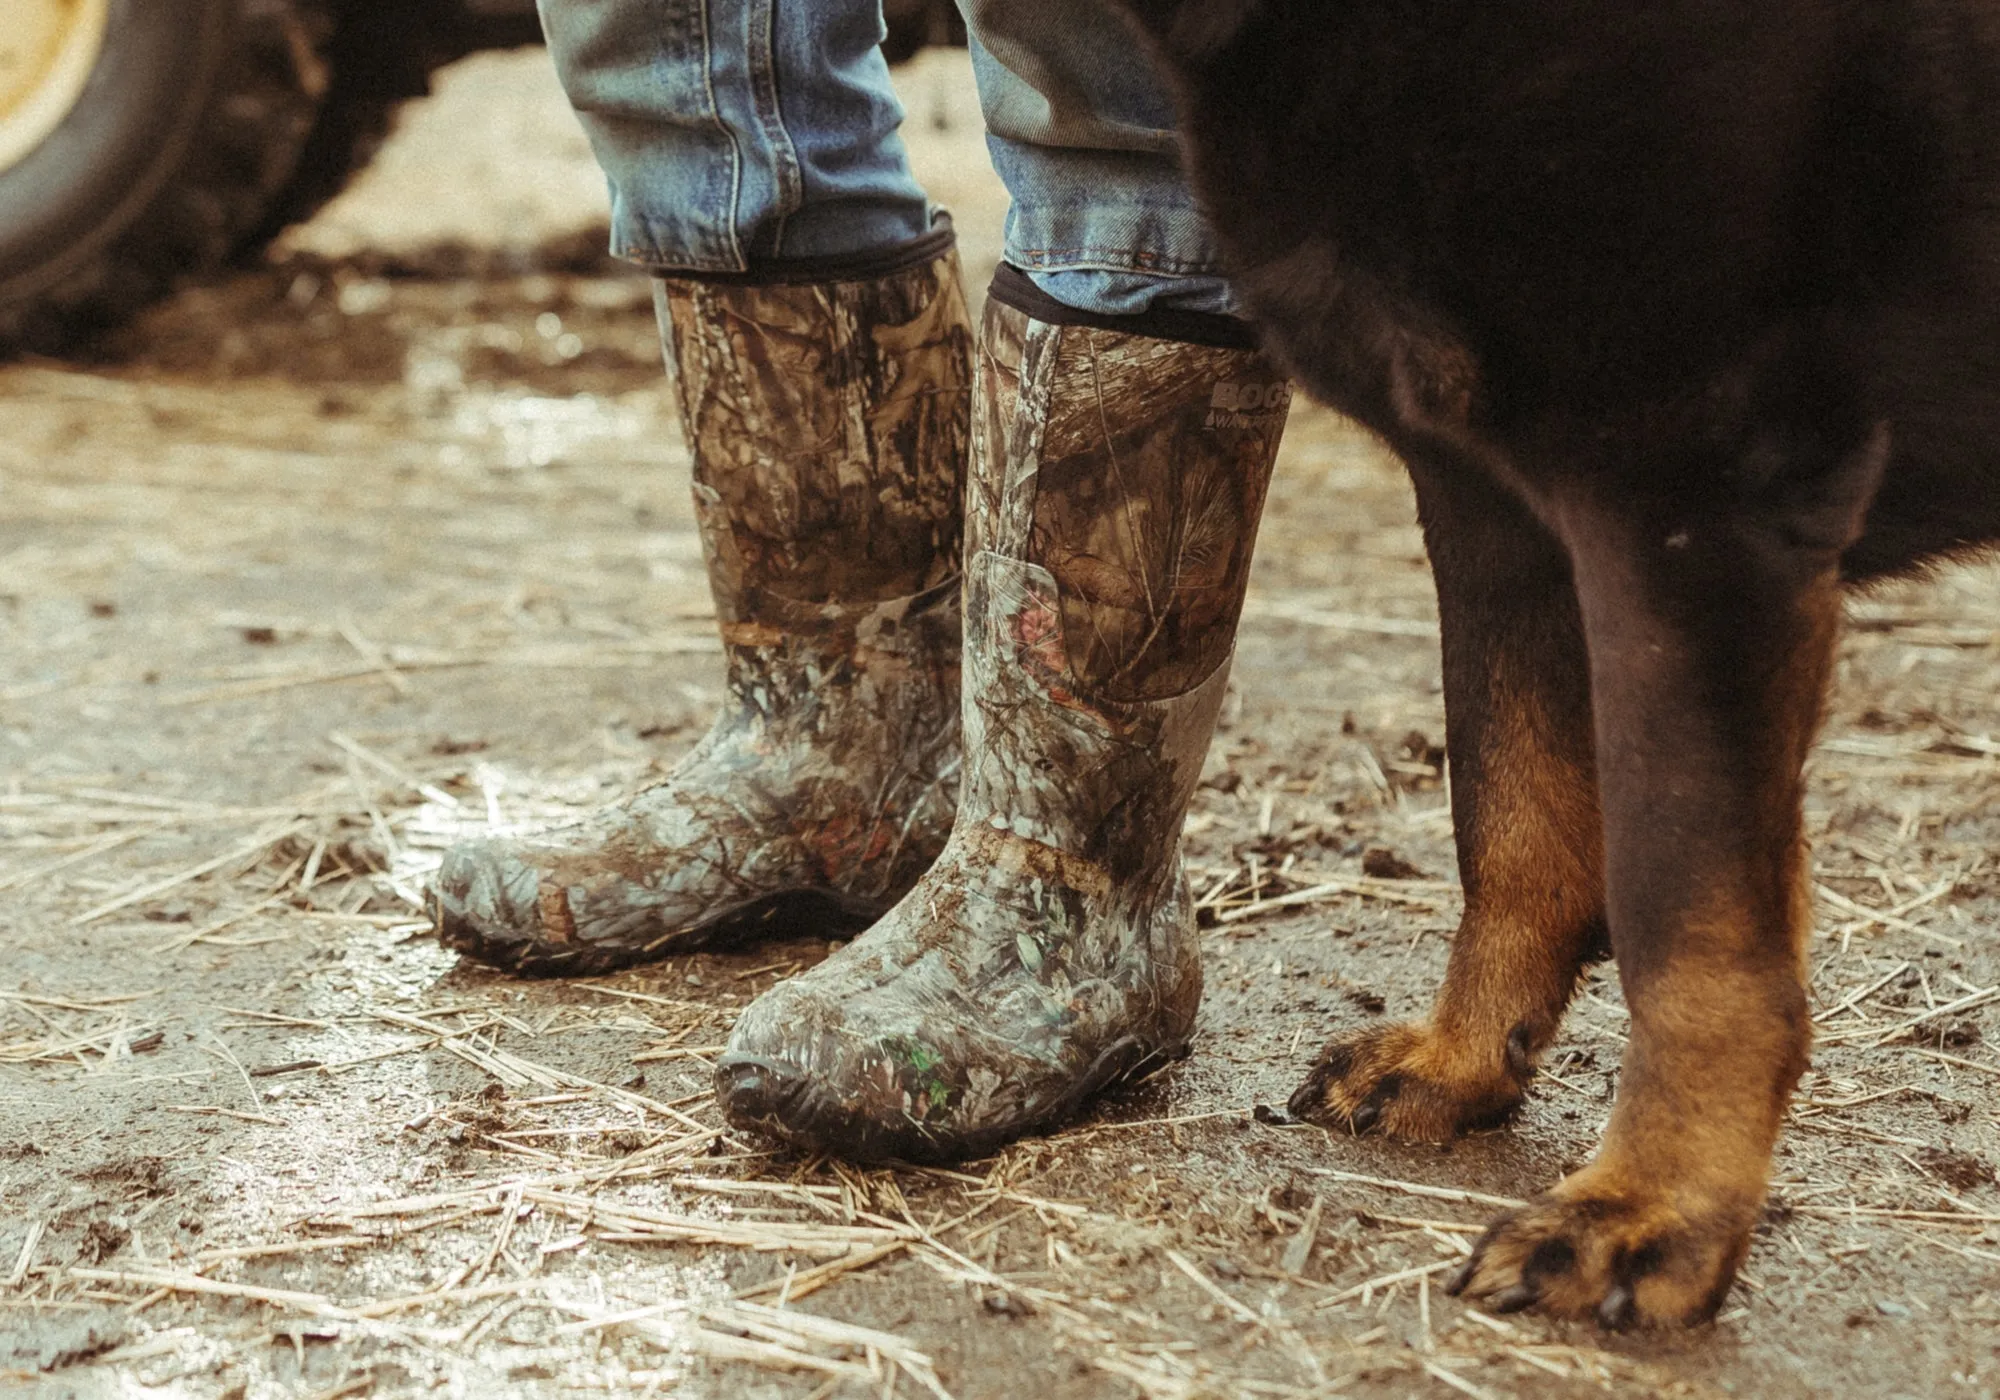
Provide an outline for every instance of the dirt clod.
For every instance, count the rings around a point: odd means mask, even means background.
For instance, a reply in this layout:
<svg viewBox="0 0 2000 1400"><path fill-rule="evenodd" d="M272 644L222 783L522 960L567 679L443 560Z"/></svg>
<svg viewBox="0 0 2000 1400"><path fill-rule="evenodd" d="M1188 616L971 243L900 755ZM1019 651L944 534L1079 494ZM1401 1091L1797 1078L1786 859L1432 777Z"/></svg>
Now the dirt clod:
<svg viewBox="0 0 2000 1400"><path fill-rule="evenodd" d="M1916 1150L1913 1155L1923 1167L1955 1190L1966 1191L1995 1185L1995 1173L1991 1164L1979 1155L1952 1148L1927 1147Z"/></svg>
<svg viewBox="0 0 2000 1400"><path fill-rule="evenodd" d="M119 1252L131 1240L131 1230L106 1219L93 1219L86 1227L78 1246L78 1258L88 1264L98 1264Z"/></svg>
<svg viewBox="0 0 2000 1400"><path fill-rule="evenodd" d="M1424 872L1417 866L1401 857L1394 851L1385 847L1370 847L1364 851L1362 858L1363 873L1374 878L1392 880L1419 879L1424 878Z"/></svg>

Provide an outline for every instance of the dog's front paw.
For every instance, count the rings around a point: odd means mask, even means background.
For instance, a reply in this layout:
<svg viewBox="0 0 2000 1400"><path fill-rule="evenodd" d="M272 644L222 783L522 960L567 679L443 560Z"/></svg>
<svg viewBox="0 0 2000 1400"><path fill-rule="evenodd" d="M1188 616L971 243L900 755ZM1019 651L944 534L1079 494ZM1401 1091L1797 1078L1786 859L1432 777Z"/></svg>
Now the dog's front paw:
<svg viewBox="0 0 2000 1400"><path fill-rule="evenodd" d="M1410 1141L1448 1141L1462 1133L1502 1122L1518 1106L1532 1068L1525 1046L1476 1045L1468 1037L1446 1036L1427 1023L1396 1023L1342 1036L1327 1045L1311 1072L1289 1100L1292 1116L1359 1134L1371 1131Z"/></svg>
<svg viewBox="0 0 2000 1400"><path fill-rule="evenodd" d="M1533 1307L1552 1316L1594 1319L1607 1329L1699 1323L1715 1315L1746 1252L1755 1208L1733 1193L1694 1217L1674 1207L1658 1186L1593 1165L1564 1180L1548 1193L1492 1222L1449 1290L1501 1313Z"/></svg>

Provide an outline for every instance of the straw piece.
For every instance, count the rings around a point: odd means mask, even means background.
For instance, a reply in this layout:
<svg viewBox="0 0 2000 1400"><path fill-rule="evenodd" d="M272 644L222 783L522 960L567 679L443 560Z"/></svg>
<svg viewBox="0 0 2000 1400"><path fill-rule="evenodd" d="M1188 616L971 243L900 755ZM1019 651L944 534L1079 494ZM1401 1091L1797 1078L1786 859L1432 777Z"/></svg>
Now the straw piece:
<svg viewBox="0 0 2000 1400"><path fill-rule="evenodd" d="M1165 1252L1170 1262L1193 1281L1214 1299L1243 1320L1258 1325L1263 1321L1256 1312L1220 1288L1179 1251L1170 1249Z"/></svg>
<svg viewBox="0 0 2000 1400"><path fill-rule="evenodd" d="M1327 1309L1353 1298L1370 1295L1376 1290L1460 1266L1462 1260L1455 1258L1403 1269L1374 1277L1318 1301L1315 1305L1316 1310Z"/></svg>
<svg viewBox="0 0 2000 1400"><path fill-rule="evenodd" d="M63 858L19 872L0 881L0 893L22 888L50 875L92 859L166 829L172 822L154 821L135 830L114 832Z"/></svg>
<svg viewBox="0 0 2000 1400"><path fill-rule="evenodd" d="M845 1275L901 1252L909 1247L909 1241L898 1240L854 1251L847 1255L796 1273L739 1291L735 1296L746 1300L782 1291L787 1303L799 1301Z"/></svg>
<svg viewBox="0 0 2000 1400"><path fill-rule="evenodd" d="M1308 1173L1337 1180L1436 1199L1486 1205L1510 1209L1522 1207L1527 1203L1520 1199L1496 1196L1461 1188L1448 1188L1364 1175L1327 1168L1306 1167Z"/></svg>
<svg viewBox="0 0 2000 1400"><path fill-rule="evenodd" d="M46 1228L46 1221L38 1219L31 1222L13 1268L5 1279L0 1281L0 1287L16 1288L25 1282L32 1266L33 1259Z"/></svg>
<svg viewBox="0 0 2000 1400"><path fill-rule="evenodd" d="M177 1292L198 1293L267 1303L331 1317L354 1316L323 1295L210 1280L197 1275L157 1270L112 1270L72 1267L67 1270L68 1276L85 1281L117 1283L148 1288L165 1288Z"/></svg>
<svg viewBox="0 0 2000 1400"><path fill-rule="evenodd" d="M1229 925L1260 916L1274 910L1319 902L1341 895L1352 895L1434 911L1443 907L1438 898L1417 891L1431 887L1441 893L1457 891L1457 886L1446 882L1387 881L1361 877L1343 877L1328 880L1306 889L1260 901L1216 915L1218 924Z"/></svg>
<svg viewBox="0 0 2000 1400"><path fill-rule="evenodd" d="M307 822L295 820L276 830L267 829L212 859L101 904L69 920L70 926L79 927L96 921L114 912L160 895L237 861L258 853L304 828Z"/></svg>
<svg viewBox="0 0 2000 1400"><path fill-rule="evenodd" d="M205 1249L193 1255L195 1262L204 1267L224 1261L287 1256L296 1254L374 1245L384 1242L386 1236L347 1235L341 1236L245 1246Z"/></svg>
<svg viewBox="0 0 2000 1400"><path fill-rule="evenodd" d="M1490 1393L1433 1361L1425 1360L1421 1364L1425 1372L1450 1387L1478 1400L1493 1400Z"/></svg>
<svg viewBox="0 0 2000 1400"><path fill-rule="evenodd" d="M259 1113L245 1112L217 1106L200 1105L161 1104L160 1108L164 1111L203 1116L215 1116L272 1126L283 1127L290 1125L284 1120Z"/></svg>

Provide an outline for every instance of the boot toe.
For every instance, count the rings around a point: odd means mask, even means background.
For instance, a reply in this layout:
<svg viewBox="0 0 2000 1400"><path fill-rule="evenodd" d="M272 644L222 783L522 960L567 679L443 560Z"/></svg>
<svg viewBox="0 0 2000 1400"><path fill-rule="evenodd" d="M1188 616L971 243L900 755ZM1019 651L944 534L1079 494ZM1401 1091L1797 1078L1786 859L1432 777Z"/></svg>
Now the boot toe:
<svg viewBox="0 0 2000 1400"><path fill-rule="evenodd" d="M794 1126L819 1117L806 1101L811 1097L811 1080L803 1070L780 1059L751 1054L727 1053L718 1060L715 1070L715 1093L725 1119L734 1127L792 1141Z"/></svg>
<svg viewBox="0 0 2000 1400"><path fill-rule="evenodd" d="M486 963L505 968L521 968L547 952L548 937L542 922L540 871L511 842L488 840L461 844L448 850L432 885L432 903L438 937L447 946Z"/></svg>
<svg viewBox="0 0 2000 1400"><path fill-rule="evenodd" d="M719 1106L730 1125L807 1150L861 1163L932 1160L944 1155L934 1128L910 1115L905 1089L866 1012L867 994L829 999L810 985L829 965L823 964L813 972L769 990L741 1015L716 1066L715 1087Z"/></svg>
<svg viewBox="0 0 2000 1400"><path fill-rule="evenodd" d="M715 1073L716 1097L726 1119L733 1127L858 1164L954 1160L965 1155L966 1144L937 1137L923 1124L897 1111L884 1112L882 1105L840 1093L838 1080L811 1072L786 1058L731 1051L718 1060Z"/></svg>
<svg viewBox="0 0 2000 1400"><path fill-rule="evenodd" d="M809 974L772 990L744 1013L715 1069L717 1103L731 1126L809 1151L860 1163L962 1161L986 1155L1023 1134L1071 1118L1096 1092L1186 1054L1187 1040L1121 1026L1122 1016L1107 1018L1059 1052L1052 1044L1035 1048L976 1017L919 1028L906 1013L907 988L892 984L829 998Z"/></svg>

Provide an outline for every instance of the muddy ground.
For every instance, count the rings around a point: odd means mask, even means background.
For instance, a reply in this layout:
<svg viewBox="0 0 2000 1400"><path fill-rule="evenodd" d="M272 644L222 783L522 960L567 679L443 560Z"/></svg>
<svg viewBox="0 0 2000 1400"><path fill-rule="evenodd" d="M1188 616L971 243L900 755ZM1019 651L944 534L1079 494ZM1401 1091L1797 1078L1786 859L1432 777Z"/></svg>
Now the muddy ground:
<svg viewBox="0 0 2000 1400"><path fill-rule="evenodd" d="M674 1396L1901 1395L2000 1394L2000 1190L1995 1183L2000 879L1993 857L2000 593L1991 570L1959 570L1859 602L1809 800L1823 903L1812 967L1823 1038L1780 1153L1770 1215L1719 1323L1692 1335L1634 1338L1466 1310L1436 1288L1484 1216L1586 1159L1607 1114L1625 1021L1614 977L1594 978L1517 1124L1444 1150L1354 1140L1269 1120L1325 1035L1373 1018L1420 1013L1445 960L1457 905L1437 746L1442 730L1433 606L1405 482L1374 445L1319 410L1298 414L1278 473L1225 722L1187 830L1206 913L1209 994L1194 1055L1063 1132L954 1172L857 1172L776 1155L717 1130L705 1071L738 1006L827 947L808 938L572 984L517 982L460 962L427 938L415 899L453 833L557 818L640 786L694 740L718 691L708 603L643 284L600 259L600 185L537 52L461 64L358 187L259 266L187 292L106 347L102 362L0 366L0 1393L37 1397ZM958 213L976 286L992 263L999 213L958 55L905 70L917 160Z"/></svg>

